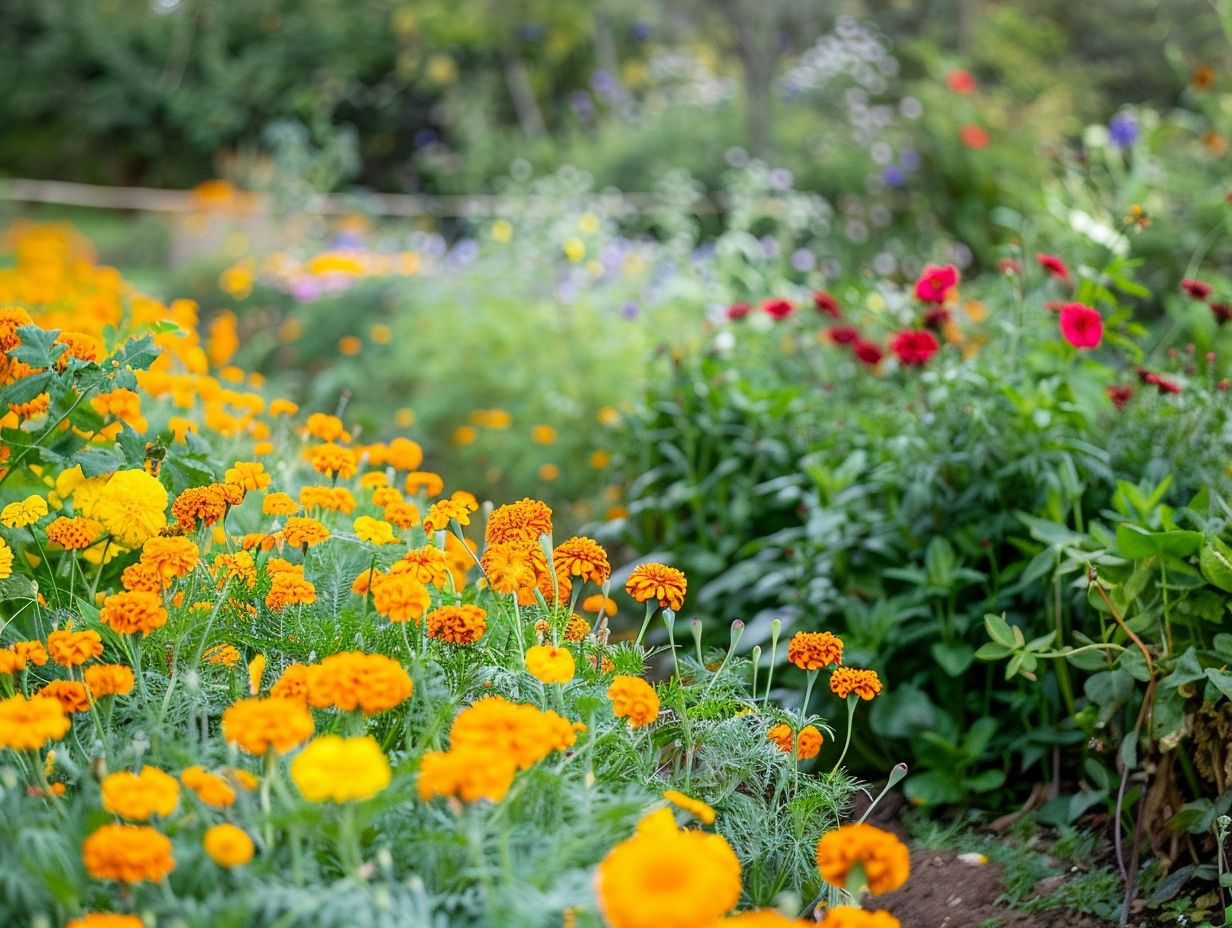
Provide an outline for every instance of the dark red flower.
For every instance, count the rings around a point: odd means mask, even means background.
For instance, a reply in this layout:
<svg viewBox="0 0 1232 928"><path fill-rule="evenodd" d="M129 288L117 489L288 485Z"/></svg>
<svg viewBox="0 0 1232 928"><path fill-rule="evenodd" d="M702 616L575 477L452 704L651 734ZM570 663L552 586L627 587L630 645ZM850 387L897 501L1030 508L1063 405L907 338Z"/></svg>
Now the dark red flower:
<svg viewBox="0 0 1232 928"><path fill-rule="evenodd" d="M969 124L962 127L960 131L960 139L964 145L973 150L984 150L989 144L989 137L987 132L982 128L975 125Z"/></svg>
<svg viewBox="0 0 1232 928"><path fill-rule="evenodd" d="M933 306L926 311L923 320L924 326L933 331L942 331L951 318L951 312L943 306Z"/></svg>
<svg viewBox="0 0 1232 928"><path fill-rule="evenodd" d="M1037 252L1036 259L1039 265L1050 274L1059 279L1068 280L1069 275L1067 267L1059 257Z"/></svg>
<svg viewBox="0 0 1232 928"><path fill-rule="evenodd" d="M728 307L726 313L728 319L733 321L744 318L750 313L751 309L750 304L739 302Z"/></svg>
<svg viewBox="0 0 1232 928"><path fill-rule="evenodd" d="M949 291L957 285L959 278L958 270L952 265L941 266L927 265L915 284L915 296L923 302L940 304L944 302Z"/></svg>
<svg viewBox="0 0 1232 928"><path fill-rule="evenodd" d="M1218 325L1222 326L1232 318L1232 306L1224 303L1210 303L1210 309Z"/></svg>
<svg viewBox="0 0 1232 928"><path fill-rule="evenodd" d="M835 326L828 329L827 334L829 339L833 344L840 345L853 344L859 341L859 333L855 328L843 326Z"/></svg>
<svg viewBox="0 0 1232 928"><path fill-rule="evenodd" d="M903 365L923 365L936 354L939 347L937 340L931 332L923 330L907 330L896 335L892 341L890 347Z"/></svg>
<svg viewBox="0 0 1232 928"><path fill-rule="evenodd" d="M1190 278L1186 278L1181 281L1181 289L1188 295L1196 299L1206 299L1212 291L1211 285L1203 281Z"/></svg>
<svg viewBox="0 0 1232 928"><path fill-rule="evenodd" d="M837 299L832 295L827 292L821 291L814 291L813 298L814 305L818 312L822 314L837 319L842 317Z"/></svg>
<svg viewBox="0 0 1232 928"><path fill-rule="evenodd" d="M777 320L781 320L786 318L791 315L794 310L793 306L789 301L779 298L766 300L762 305L762 310L768 315Z"/></svg>
<svg viewBox="0 0 1232 928"><path fill-rule="evenodd" d="M968 71L964 69L953 69L947 73L945 80L947 87L956 93L965 94L973 93L977 88L976 78Z"/></svg>
<svg viewBox="0 0 1232 928"><path fill-rule="evenodd" d="M1061 333L1070 344L1079 349L1089 349L1097 347L1101 341L1104 328L1102 318L1097 310L1078 303L1071 303L1061 308L1059 322Z"/></svg>
<svg viewBox="0 0 1232 928"><path fill-rule="evenodd" d="M1109 399L1118 411L1122 410L1132 397L1134 392L1132 387L1128 386L1108 386L1105 391Z"/></svg>
<svg viewBox="0 0 1232 928"><path fill-rule="evenodd" d="M871 366L875 366L880 363L884 356L884 354L880 347L874 343L862 340L857 340L853 346L853 352L858 359L865 364Z"/></svg>
<svg viewBox="0 0 1232 928"><path fill-rule="evenodd" d="M1154 380L1154 384L1161 394L1178 394L1182 392L1182 386L1157 375Z"/></svg>

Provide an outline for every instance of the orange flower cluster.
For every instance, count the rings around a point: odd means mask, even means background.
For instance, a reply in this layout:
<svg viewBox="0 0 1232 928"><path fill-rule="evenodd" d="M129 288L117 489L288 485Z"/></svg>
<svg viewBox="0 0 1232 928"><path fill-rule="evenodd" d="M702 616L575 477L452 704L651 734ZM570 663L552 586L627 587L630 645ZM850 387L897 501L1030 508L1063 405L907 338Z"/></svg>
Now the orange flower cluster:
<svg viewBox="0 0 1232 928"><path fill-rule="evenodd" d="M448 560L445 552L433 545L425 545L421 547L409 550L402 558L394 563L389 569L392 574L406 574L425 586L432 585L440 588L445 586L448 569Z"/></svg>
<svg viewBox="0 0 1232 928"><path fill-rule="evenodd" d="M909 876L910 864L908 849L895 835L867 824L859 823L842 826L824 835L818 845L816 854L821 876L830 884L850 891L858 895L862 887L848 886L848 880L854 868L859 867L869 892L876 894L891 892L902 886Z"/></svg>
<svg viewBox="0 0 1232 928"><path fill-rule="evenodd" d="M628 719L628 723L631 728L645 727L657 719L660 709L660 701L654 687L641 678L627 675L617 675L606 692L611 701L614 715Z"/></svg>
<svg viewBox="0 0 1232 928"><path fill-rule="evenodd" d="M160 597L155 593L143 591L127 591L108 596L104 601L99 618L101 622L120 634L148 634L166 623L168 616Z"/></svg>
<svg viewBox="0 0 1232 928"><path fill-rule="evenodd" d="M95 521L82 517L71 517L59 516L48 525L46 531L48 540L66 550L81 550L89 547L99 540L102 535L102 526Z"/></svg>
<svg viewBox="0 0 1232 928"><path fill-rule="evenodd" d="M791 663L802 669L811 671L842 663L843 641L829 632L801 632L795 633L788 646L788 658Z"/></svg>
<svg viewBox="0 0 1232 928"><path fill-rule="evenodd" d="M687 588L687 581L683 571L656 562L639 565L633 569L626 583L626 591L638 602L645 603L651 600L657 601L660 607L677 611L682 607Z"/></svg>
<svg viewBox="0 0 1232 928"><path fill-rule="evenodd" d="M184 769L181 773L180 780L203 804L216 808L226 808L233 804L237 795L236 790L226 778L208 771L197 764Z"/></svg>
<svg viewBox="0 0 1232 928"><path fill-rule="evenodd" d="M173 777L158 769L146 765L138 774L125 771L108 774L101 783L101 798L104 809L113 814L130 821L145 822L155 815L166 817L174 812L179 803L179 784Z"/></svg>
<svg viewBox="0 0 1232 928"><path fill-rule="evenodd" d="M280 612L288 606L293 604L310 605L316 601L316 587L304 577L302 565L292 565L286 562L279 564L272 563L266 566L271 573L271 585L265 599L266 606L274 612Z"/></svg>
<svg viewBox="0 0 1232 928"><path fill-rule="evenodd" d="M882 684L875 670L867 670L840 666L835 669L830 678L830 687L833 693L841 698L845 698L853 693L865 700L871 700L882 691Z"/></svg>
<svg viewBox="0 0 1232 928"><path fill-rule="evenodd" d="M501 506L495 509L489 517L485 532L485 539L489 544L514 543L525 546L538 546L540 537L552 534L552 510L543 502L525 498L518 502Z"/></svg>
<svg viewBox="0 0 1232 928"><path fill-rule="evenodd" d="M7 748L18 751L41 750L48 741L60 740L69 730L71 723L60 703L55 699L38 695L28 698L19 693L6 699L0 700L0 748Z"/></svg>
<svg viewBox="0 0 1232 928"><path fill-rule="evenodd" d="M371 590L373 598L373 607L377 613L386 617L391 621L400 623L412 620L418 622L430 605L431 599L426 587L408 573L379 574L372 575Z"/></svg>
<svg viewBox="0 0 1232 928"><path fill-rule="evenodd" d="M393 708L412 696L414 682L398 662L383 655L358 652L342 652L327 657L317 665L311 665L308 670L307 691L308 703L317 708L333 707L345 711L360 710L366 715L378 714Z"/></svg>
<svg viewBox="0 0 1232 928"><path fill-rule="evenodd" d="M162 537L156 536L147 540L143 546L139 563L143 564L160 577L163 584L167 585L175 579L185 577L195 568L200 556L197 546L188 538L181 536Z"/></svg>
<svg viewBox="0 0 1232 928"><path fill-rule="evenodd" d="M132 668L118 664L104 664L86 668L83 673L84 683L94 701L112 695L126 695L132 692L135 684L135 677Z"/></svg>
<svg viewBox="0 0 1232 928"><path fill-rule="evenodd" d="M233 484L212 484L206 486L189 488L182 491L172 504L171 511L178 525L185 531L194 531L199 524L209 527L225 517L229 505L235 505L242 501L243 491Z"/></svg>
<svg viewBox="0 0 1232 928"><path fill-rule="evenodd" d="M558 545L553 553L553 565L559 576L580 578L584 581L590 581L601 585L611 577L611 568L606 551L593 539L583 536L575 536Z"/></svg>
<svg viewBox="0 0 1232 928"><path fill-rule="evenodd" d="M128 884L144 882L159 882L173 870L175 865L170 839L145 825L109 824L101 827L86 838L82 851L86 870L94 879L119 881Z"/></svg>
<svg viewBox="0 0 1232 928"><path fill-rule="evenodd" d="M38 695L54 699L58 701L66 714L86 713L90 707L89 695L84 684L74 680L52 680L38 691Z"/></svg>
<svg viewBox="0 0 1232 928"><path fill-rule="evenodd" d="M65 667L79 666L94 658L101 656L104 650L100 633L91 630L76 632L65 630L58 630L50 633L47 639L47 651L54 662Z"/></svg>
<svg viewBox="0 0 1232 928"><path fill-rule="evenodd" d="M824 742L824 738L816 727L810 724L801 729L798 735L794 738L795 744L796 757L801 760L806 760L817 756ZM785 723L780 723L771 727L767 734L767 739L773 743L782 751L789 754L793 753L793 732L791 726Z"/></svg>
<svg viewBox="0 0 1232 928"><path fill-rule="evenodd" d="M347 479L356 475L358 468L358 457L355 451L330 442L310 448L308 452L310 463L314 470L329 477Z"/></svg>
<svg viewBox="0 0 1232 928"><path fill-rule="evenodd" d="M463 645L476 643L483 635L487 627L485 610L473 604L441 606L426 615L426 627L429 637L450 643Z"/></svg>
<svg viewBox="0 0 1232 928"><path fill-rule="evenodd" d="M296 547L308 548L319 544L330 537L329 529L318 520L306 517L289 517L283 528L283 538L287 544Z"/></svg>
<svg viewBox="0 0 1232 928"><path fill-rule="evenodd" d="M311 715L303 703L285 698L271 697L263 699L253 698L239 700L225 710L222 720L223 733L226 740L236 744L247 753L263 757L271 749L283 755L311 737L315 727Z"/></svg>

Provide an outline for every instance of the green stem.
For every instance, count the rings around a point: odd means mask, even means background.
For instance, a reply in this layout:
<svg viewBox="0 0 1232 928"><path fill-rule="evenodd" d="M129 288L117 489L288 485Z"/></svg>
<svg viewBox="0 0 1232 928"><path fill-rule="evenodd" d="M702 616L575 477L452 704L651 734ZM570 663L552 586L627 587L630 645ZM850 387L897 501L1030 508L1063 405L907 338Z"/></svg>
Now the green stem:
<svg viewBox="0 0 1232 928"><path fill-rule="evenodd" d="M843 749L839 757L832 770L834 772L838 771L845 757L850 746L853 724L854 713L859 700L858 696L852 694L847 697L848 710L847 729L845 741Z"/></svg>

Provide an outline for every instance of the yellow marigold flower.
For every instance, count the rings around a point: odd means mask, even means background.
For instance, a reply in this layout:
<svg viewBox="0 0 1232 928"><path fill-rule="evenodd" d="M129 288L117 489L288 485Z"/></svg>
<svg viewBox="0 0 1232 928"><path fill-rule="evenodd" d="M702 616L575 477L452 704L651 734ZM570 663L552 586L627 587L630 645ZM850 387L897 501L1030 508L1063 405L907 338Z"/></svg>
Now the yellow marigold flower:
<svg viewBox="0 0 1232 928"><path fill-rule="evenodd" d="M575 671L575 662L572 654L568 649L551 645L536 645L527 649L525 656L525 664L528 671L542 683L566 683L573 679Z"/></svg>
<svg viewBox="0 0 1232 928"><path fill-rule="evenodd" d="M397 471L413 472L423 463L423 452L421 446L417 443L404 437L397 437L389 442L387 452L388 463ZM440 494L438 489L433 495Z"/></svg>
<svg viewBox="0 0 1232 928"><path fill-rule="evenodd" d="M591 630L590 624L581 616L575 613L570 616L566 626L564 635L565 640L574 642L581 641L588 635Z"/></svg>
<svg viewBox="0 0 1232 928"><path fill-rule="evenodd" d="M171 815L178 806L179 798L179 784L171 775L152 767L146 766L137 774L125 771L110 774L101 781L101 799L104 809L113 814L130 821L145 822L155 815L165 817Z"/></svg>
<svg viewBox="0 0 1232 928"><path fill-rule="evenodd" d="M98 632L90 630L75 632L64 630L58 630L50 633L47 640L47 650L52 660L59 665L66 667L78 666L93 658L99 657L103 652L101 636Z"/></svg>
<svg viewBox="0 0 1232 928"><path fill-rule="evenodd" d="M627 675L617 675L606 692L611 701L614 715L618 717L627 717L629 726L634 728L646 726L655 721L660 709L660 702L654 687L641 678Z"/></svg>
<svg viewBox="0 0 1232 928"><path fill-rule="evenodd" d="M842 826L824 835L818 845L816 855L821 876L831 885L841 888L848 888L848 879L852 869L860 865L869 893L878 894L895 891L905 883L910 871L909 853L907 848L895 835L867 824L859 823ZM857 894L862 887L850 887Z"/></svg>
<svg viewBox="0 0 1232 928"><path fill-rule="evenodd" d="M332 477L348 479L356 475L358 468L358 458L354 451L333 443L326 443L310 449L309 454L310 463L317 472Z"/></svg>
<svg viewBox="0 0 1232 928"><path fill-rule="evenodd" d="M427 632L431 638L455 644L472 644L478 641L486 631L486 611L472 604L442 606L428 613L425 620Z"/></svg>
<svg viewBox="0 0 1232 928"><path fill-rule="evenodd" d="M281 398L275 398L270 402L269 413L270 417L287 416L293 416L297 414L299 410L299 406L291 401Z"/></svg>
<svg viewBox="0 0 1232 928"><path fill-rule="evenodd" d="M326 657L320 664L311 666L308 673L308 700L311 705L319 708L334 707L344 711L360 710L367 716L390 710L412 696L414 682L398 662L383 655L358 652L343 652Z"/></svg>
<svg viewBox="0 0 1232 928"><path fill-rule="evenodd" d="M372 502L374 506L382 509L391 504L404 502L404 498L402 492L396 488L382 485L373 489L372 496Z"/></svg>
<svg viewBox="0 0 1232 928"><path fill-rule="evenodd" d="M444 486L443 480L437 473L426 471L411 471L407 476L405 482L405 491L412 496L423 496L427 497L438 496L443 492Z"/></svg>
<svg viewBox="0 0 1232 928"><path fill-rule="evenodd" d="M426 545L409 551L389 568L390 574L406 574L424 585L445 586L448 570L446 553L433 545Z"/></svg>
<svg viewBox="0 0 1232 928"><path fill-rule="evenodd" d="M510 542L538 547L540 536L552 534L552 510L543 502L526 498L518 502L501 506L494 510L489 518L485 532L485 540L492 545Z"/></svg>
<svg viewBox="0 0 1232 928"><path fill-rule="evenodd" d="M230 823L220 823L209 828L203 837L203 847L210 858L219 866L230 869L247 864L253 857L255 850L254 844L248 834L240 828Z"/></svg>
<svg viewBox="0 0 1232 928"><path fill-rule="evenodd" d="M12 550L4 539L0 538L0 579L5 579L11 576L13 572L13 554Z"/></svg>
<svg viewBox="0 0 1232 928"><path fill-rule="evenodd" d="M480 699L457 715L449 733L453 751L492 752L511 760L518 769L527 769L554 751L566 750L576 742L576 729L569 721L555 712L541 710L531 705L512 703L496 695Z"/></svg>
<svg viewBox="0 0 1232 928"><path fill-rule="evenodd" d="M241 699L224 711L222 721L223 734L226 740L236 744L247 753L259 756L265 755L271 749L283 755L312 736L314 728L312 717L303 703L282 697Z"/></svg>
<svg viewBox="0 0 1232 928"><path fill-rule="evenodd" d="M271 688L270 694L275 697L291 699L306 703L308 698L308 691L309 669L308 665L296 662L287 666L280 677Z"/></svg>
<svg viewBox="0 0 1232 928"><path fill-rule="evenodd" d="M264 464L257 462L236 461L232 467L227 469L224 475L224 481L229 484L236 485L246 492L261 490L271 485L273 476L266 472Z"/></svg>
<svg viewBox="0 0 1232 928"><path fill-rule="evenodd" d="M50 658L43 642L36 640L14 642L11 649L17 656L30 663L40 667L45 666Z"/></svg>
<svg viewBox="0 0 1232 928"><path fill-rule="evenodd" d="M899 920L889 913L881 910L874 911L848 906L839 906L828 909L825 917L818 928L901 928Z"/></svg>
<svg viewBox="0 0 1232 928"><path fill-rule="evenodd" d="M138 916L112 913L91 913L75 919L66 924L65 928L145 928L144 922Z"/></svg>
<svg viewBox="0 0 1232 928"><path fill-rule="evenodd" d="M791 663L804 670L816 670L835 664L841 664L842 659L843 643L840 639L829 632L797 632L790 641L788 648L788 658Z"/></svg>
<svg viewBox="0 0 1232 928"><path fill-rule="evenodd" d="M90 705L89 697L85 685L81 682L70 680L52 680L39 691L37 695L55 699L59 702L66 713L71 714L88 712Z"/></svg>
<svg viewBox="0 0 1232 928"><path fill-rule="evenodd" d="M178 525L186 531L193 531L199 522L205 526L213 525L225 516L228 504L227 499L219 488L224 485L214 484L208 486L188 488L181 492L172 505L172 513Z"/></svg>
<svg viewBox="0 0 1232 928"><path fill-rule="evenodd" d="M271 585L265 599L266 606L273 612L280 612L290 604L311 605L317 598L315 585L303 577L302 568L298 571L280 571L272 576Z"/></svg>
<svg viewBox="0 0 1232 928"><path fill-rule="evenodd" d="M614 616L617 611L617 605L614 600L601 594L595 594L582 600L582 607L584 611L598 614L601 610L609 616Z"/></svg>
<svg viewBox="0 0 1232 928"><path fill-rule="evenodd" d="M16 751L29 750L41 750L48 741L60 740L69 730L71 723L60 702L56 699L38 695L28 698L19 694L0 701L0 748L8 748Z"/></svg>
<svg viewBox="0 0 1232 928"><path fill-rule="evenodd" d="M129 884L144 882L159 882L173 870L175 865L170 840L150 827L124 824L109 824L101 827L87 837L83 845L83 860L87 871L92 878L102 880L114 880Z"/></svg>
<svg viewBox="0 0 1232 928"><path fill-rule="evenodd" d="M478 506L463 498L452 497L434 503L429 510L423 521L424 531L430 533L443 530L448 527L450 520L455 520L462 526L470 525L469 514L475 510Z"/></svg>
<svg viewBox="0 0 1232 928"><path fill-rule="evenodd" d="M410 529L420 524L420 511L413 503L405 502L391 502L384 507L383 516L385 520L402 529Z"/></svg>
<svg viewBox="0 0 1232 928"><path fill-rule="evenodd" d="M377 613L388 618L392 622L418 621L423 615L431 604L431 599L426 587L407 573L378 574L372 576L371 587L373 606Z"/></svg>
<svg viewBox="0 0 1232 928"><path fill-rule="evenodd" d="M389 486L389 479L387 474L383 471L369 471L361 475L359 482L361 488L375 491ZM370 459L369 464L373 463Z"/></svg>
<svg viewBox="0 0 1232 928"><path fill-rule="evenodd" d="M266 495L262 503L262 510L263 514L277 517L293 515L299 511L299 505L289 494L282 492L274 492Z"/></svg>
<svg viewBox="0 0 1232 928"><path fill-rule="evenodd" d="M484 799L499 803L507 794L517 769L511 759L492 750L456 747L448 752L432 751L425 753L421 761L417 790L422 801L427 801L436 796L451 796L466 802L474 802Z"/></svg>
<svg viewBox="0 0 1232 928"><path fill-rule="evenodd" d="M478 438L478 432L473 426L459 426L452 432L452 440L454 444L461 446L469 445L475 442Z"/></svg>
<svg viewBox="0 0 1232 928"><path fill-rule="evenodd" d="M601 584L607 581L611 575L611 569L606 551L593 539L583 536L575 536L557 546L553 553L553 567L559 575L579 578Z"/></svg>
<svg viewBox="0 0 1232 928"><path fill-rule="evenodd" d="M261 681L266 667L267 661L264 654L257 654L248 664L249 689L250 695L256 696L260 691L261 687Z"/></svg>
<svg viewBox="0 0 1232 928"><path fill-rule="evenodd" d="M645 563L634 568L626 583L626 591L636 600L641 603L656 599L661 607L679 611L682 606L687 588L687 581L684 573L677 569L659 563Z"/></svg>
<svg viewBox="0 0 1232 928"><path fill-rule="evenodd" d="M203 658L208 664L235 667L243 657L233 645L224 642L206 649L203 654Z"/></svg>
<svg viewBox="0 0 1232 928"><path fill-rule="evenodd" d="M52 521L47 527L46 531L49 541L67 550L80 550L94 544L101 536L103 530L100 524L84 517L67 517L61 516Z"/></svg>
<svg viewBox="0 0 1232 928"><path fill-rule="evenodd" d="M736 856L723 836L692 830L677 830L669 815L666 823L658 821L616 845L599 865L596 882L600 909L611 928L651 928L705 926L713 924L739 902L741 888L741 868Z"/></svg>
<svg viewBox="0 0 1232 928"><path fill-rule="evenodd" d="M131 667L118 664L94 665L85 669L83 674L85 684L92 698L96 700L107 696L118 695L126 695L134 689L135 677Z"/></svg>
<svg viewBox="0 0 1232 928"><path fill-rule="evenodd" d="M360 516L354 522L354 529L358 538L362 541L376 545L398 544L399 540L395 534L390 523L367 516Z"/></svg>
<svg viewBox="0 0 1232 928"><path fill-rule="evenodd" d="M674 790L668 790L663 793L664 799L692 815L705 825L711 825L715 820L716 816L715 809L706 803L688 796L681 792Z"/></svg>
<svg viewBox="0 0 1232 928"><path fill-rule="evenodd" d="M223 777L208 771L202 766L194 765L183 769L180 778L184 786L192 791L203 804L216 808L227 808L233 804L237 795L235 788Z"/></svg>
<svg viewBox="0 0 1232 928"><path fill-rule="evenodd" d="M480 562L493 590L503 594L511 594L522 590L535 588L538 580L532 550L520 542L488 543L485 549Z"/></svg>
<svg viewBox="0 0 1232 928"><path fill-rule="evenodd" d="M342 422L338 417L321 413L313 413L305 420L304 433L323 442L350 441L350 437L346 432Z"/></svg>
<svg viewBox="0 0 1232 928"><path fill-rule="evenodd" d="M310 547L325 541L330 535L329 529L316 519L305 517L289 517L283 528L283 535L286 543L295 547Z"/></svg>
<svg viewBox="0 0 1232 928"><path fill-rule="evenodd" d="M157 594L141 591L126 591L108 596L104 601L99 617L101 622L119 634L147 634L165 625L168 616L160 598Z"/></svg>
<svg viewBox="0 0 1232 928"><path fill-rule="evenodd" d="M556 429L549 425L540 424L533 427L531 431L531 435L532 441L538 444L546 445L554 443L557 438L557 433Z"/></svg>
<svg viewBox="0 0 1232 928"><path fill-rule="evenodd" d="M291 776L300 792L309 801L342 803L369 799L386 789L392 780L392 772L386 756L372 736L348 738L330 734L317 737L302 750L291 763Z"/></svg>
<svg viewBox="0 0 1232 928"><path fill-rule="evenodd" d="M237 585L246 587L250 589L254 586L257 578L257 572L255 562L251 554L245 551L238 551L233 554L223 553L216 556L212 564L217 583L220 588L229 580L235 581Z"/></svg>
<svg viewBox="0 0 1232 928"><path fill-rule="evenodd" d="M830 687L833 692L842 699L853 693L865 700L870 700L882 692L882 685L875 670L866 670L840 666L833 671L830 680Z"/></svg>
<svg viewBox="0 0 1232 928"><path fill-rule="evenodd" d="M115 472L102 486L91 506L83 514L96 521L119 542L131 548L139 547L149 538L159 533L167 524L166 512L168 500L167 491L158 480L139 468Z"/></svg>
<svg viewBox="0 0 1232 928"><path fill-rule="evenodd" d="M36 495L31 495L20 501L10 503L0 510L0 523L10 528L20 528L32 525L48 514L48 506L46 501L43 497Z"/></svg>
<svg viewBox="0 0 1232 928"><path fill-rule="evenodd" d="M197 546L188 538L181 536L164 537L156 536L147 540L142 549L141 562L157 572L165 583L171 579L187 576L195 567L200 557Z"/></svg>

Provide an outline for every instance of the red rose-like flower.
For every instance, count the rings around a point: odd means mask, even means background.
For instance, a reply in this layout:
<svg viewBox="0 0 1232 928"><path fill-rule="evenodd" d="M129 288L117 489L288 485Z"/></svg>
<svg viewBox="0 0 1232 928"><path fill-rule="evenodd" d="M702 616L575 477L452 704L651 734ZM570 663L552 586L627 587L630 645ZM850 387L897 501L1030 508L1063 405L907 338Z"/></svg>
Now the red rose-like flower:
<svg viewBox="0 0 1232 928"><path fill-rule="evenodd" d="M1212 293L1212 288L1210 284L1200 280L1190 278L1186 278L1181 281L1181 289L1188 295L1196 299L1205 299Z"/></svg>
<svg viewBox="0 0 1232 928"><path fill-rule="evenodd" d="M752 308L746 303L735 303L728 307L726 313L728 320L736 320L741 319L747 316Z"/></svg>
<svg viewBox="0 0 1232 928"><path fill-rule="evenodd" d="M841 318L841 315L837 299L832 295L827 292L821 291L814 291L813 298L814 305L818 312L836 319Z"/></svg>
<svg viewBox="0 0 1232 928"><path fill-rule="evenodd" d="M874 343L862 340L857 340L853 346L853 352L858 359L865 364L871 366L875 366L880 363L884 356L883 351Z"/></svg>
<svg viewBox="0 0 1232 928"><path fill-rule="evenodd" d="M829 339L833 344L840 345L855 344L859 339L859 333L855 328L844 326L835 326L828 329L827 334Z"/></svg>
<svg viewBox="0 0 1232 928"><path fill-rule="evenodd" d="M1060 311L1059 323L1062 335L1073 346L1080 349L1091 349L1097 347L1102 340L1103 328L1102 316L1096 310L1078 303L1065 305Z"/></svg>
<svg viewBox="0 0 1232 928"><path fill-rule="evenodd" d="M945 80L947 87L954 92L962 94L972 94L977 88L976 78L968 71L964 69L953 69L947 73Z"/></svg>
<svg viewBox="0 0 1232 928"><path fill-rule="evenodd" d="M915 289L915 294L918 299L927 303L943 303L949 291L957 285L959 278L958 270L952 265L941 266L927 265L916 282Z"/></svg>
<svg viewBox="0 0 1232 928"><path fill-rule="evenodd" d="M1056 278L1063 280L1067 280L1069 276L1067 267L1062 260L1058 257L1042 253L1037 253L1036 258L1037 262L1043 269Z"/></svg>
<svg viewBox="0 0 1232 928"><path fill-rule="evenodd" d="M781 320L790 316L794 309L793 305L788 301L784 299L769 299L764 302L761 309L768 315L777 320Z"/></svg>
<svg viewBox="0 0 1232 928"><path fill-rule="evenodd" d="M891 349L903 365L924 365L937 351L939 346L937 340L931 332L923 330L906 330L895 336L890 345Z"/></svg>
<svg viewBox="0 0 1232 928"><path fill-rule="evenodd" d="M1228 322L1232 317L1232 306L1224 303L1210 303L1210 309L1217 324L1221 326Z"/></svg>
<svg viewBox="0 0 1232 928"><path fill-rule="evenodd" d="M1109 399L1117 410L1121 411L1132 397L1134 392L1132 387L1128 386L1108 386L1105 391Z"/></svg>
<svg viewBox="0 0 1232 928"><path fill-rule="evenodd" d="M982 150L988 147L989 141L989 137L986 131L982 128L978 126L969 124L962 127L960 131L960 139L964 145L973 150Z"/></svg>

